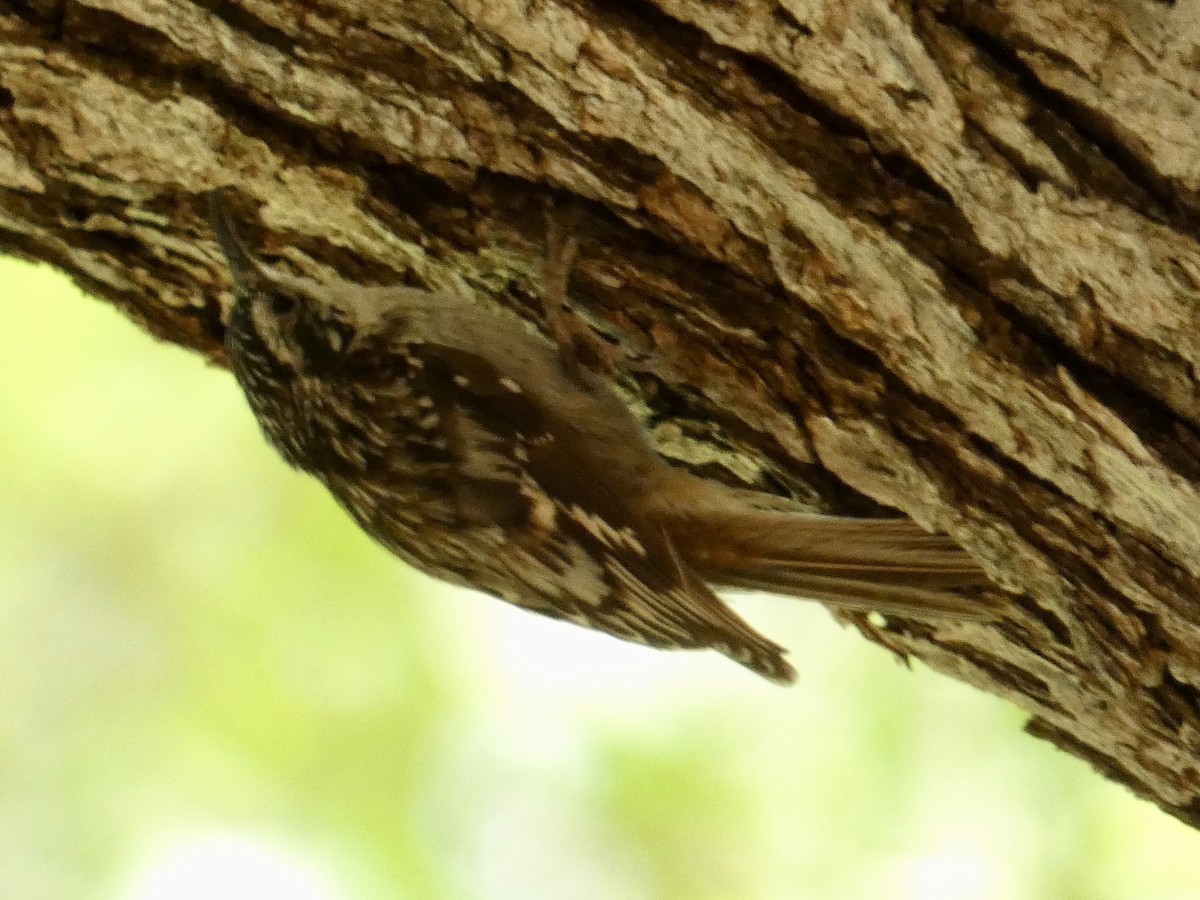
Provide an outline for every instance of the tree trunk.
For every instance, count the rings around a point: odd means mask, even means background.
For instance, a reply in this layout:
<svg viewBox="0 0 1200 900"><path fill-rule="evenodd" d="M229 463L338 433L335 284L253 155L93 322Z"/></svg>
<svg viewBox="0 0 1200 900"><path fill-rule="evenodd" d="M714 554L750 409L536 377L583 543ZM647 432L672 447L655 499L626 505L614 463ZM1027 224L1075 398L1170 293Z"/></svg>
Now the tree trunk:
<svg viewBox="0 0 1200 900"><path fill-rule="evenodd" d="M1200 825L1200 256L1200 0L927 2L756 0L407 0L383 4L351 0L0 0L0 249L55 264L155 334L220 360L229 282L202 210L205 191L230 185L263 254L311 274L465 289L532 314L547 197L578 208L582 248L572 302L639 367L626 378L665 455L715 476L791 493L831 512L872 513L891 506L960 540L1007 593L1007 613L998 625L854 621L871 639L1019 704L1031 714L1029 728L1192 825Z"/></svg>

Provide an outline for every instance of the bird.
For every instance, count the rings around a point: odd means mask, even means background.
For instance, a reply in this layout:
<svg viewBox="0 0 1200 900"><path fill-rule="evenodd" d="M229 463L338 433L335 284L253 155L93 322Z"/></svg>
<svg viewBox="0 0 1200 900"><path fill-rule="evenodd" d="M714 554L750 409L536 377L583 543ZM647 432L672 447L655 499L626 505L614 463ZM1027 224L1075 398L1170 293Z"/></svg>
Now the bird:
<svg viewBox="0 0 1200 900"><path fill-rule="evenodd" d="M604 342L564 306L580 241L549 213L540 291L548 337L507 312L450 292L307 278L264 262L248 249L235 225L226 187L208 192L209 219L234 289L223 340L228 362L265 437L286 463L317 478L363 530L394 555L437 579L479 590L530 611L660 649L713 649L771 681L789 684L796 675L783 647L752 627L717 595L716 589L748 589L813 599L838 608L917 618L989 619L995 610L976 588L985 582L979 565L946 535L927 532L911 520L827 516L808 511L791 500L710 480L671 465L655 449L643 425L620 398L596 348Z"/></svg>

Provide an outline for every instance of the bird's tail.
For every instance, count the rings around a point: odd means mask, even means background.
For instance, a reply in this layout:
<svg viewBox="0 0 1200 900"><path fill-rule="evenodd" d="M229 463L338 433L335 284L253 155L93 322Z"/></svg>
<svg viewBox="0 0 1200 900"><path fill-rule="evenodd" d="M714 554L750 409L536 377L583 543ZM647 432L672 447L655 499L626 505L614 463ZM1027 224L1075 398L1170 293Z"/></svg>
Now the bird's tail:
<svg viewBox="0 0 1200 900"><path fill-rule="evenodd" d="M682 527L675 531L681 554L699 574L714 585L802 596L841 607L921 618L989 619L995 615L995 604L977 590L987 583L979 566L947 536L928 533L911 520L841 518L771 510L741 509L709 517L697 528Z"/></svg>

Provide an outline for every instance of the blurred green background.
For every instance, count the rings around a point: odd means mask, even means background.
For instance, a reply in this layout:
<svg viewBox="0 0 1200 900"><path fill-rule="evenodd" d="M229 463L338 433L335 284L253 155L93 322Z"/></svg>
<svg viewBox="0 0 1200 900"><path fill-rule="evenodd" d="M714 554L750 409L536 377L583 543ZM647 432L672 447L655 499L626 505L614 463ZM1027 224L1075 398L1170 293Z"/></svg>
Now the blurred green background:
<svg viewBox="0 0 1200 900"><path fill-rule="evenodd" d="M0 259L6 300L0 346L0 897L10 900L188 900L198 898L582 900L832 898L1194 898L1200 895L1200 836L1022 732L1018 710L927 671L908 672L809 603L745 597L739 608L793 651L803 679L792 691L772 687L713 654L660 654L543 620L484 597L447 589L410 572L362 537L315 483L287 470L265 446L230 376L182 350L159 344L46 268Z"/></svg>

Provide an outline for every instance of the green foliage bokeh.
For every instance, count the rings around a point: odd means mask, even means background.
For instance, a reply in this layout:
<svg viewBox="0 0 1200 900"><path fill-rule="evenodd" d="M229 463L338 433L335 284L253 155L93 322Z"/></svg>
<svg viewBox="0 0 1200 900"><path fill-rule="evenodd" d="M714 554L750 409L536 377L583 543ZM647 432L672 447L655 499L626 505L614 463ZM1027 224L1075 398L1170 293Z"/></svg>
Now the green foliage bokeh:
<svg viewBox="0 0 1200 900"><path fill-rule="evenodd" d="M1200 837L1022 732L1020 711L925 671L907 672L883 652L839 628L815 605L773 598L739 600L746 615L792 649L802 682L789 691L766 685L715 655L653 653L510 609L497 601L441 587L407 570L358 533L315 483L287 470L264 445L229 375L178 349L158 344L49 270L0 259L5 301L0 347L0 897L33 900L285 897L303 900L561 898L754 898L1192 898L1200 895Z"/></svg>

